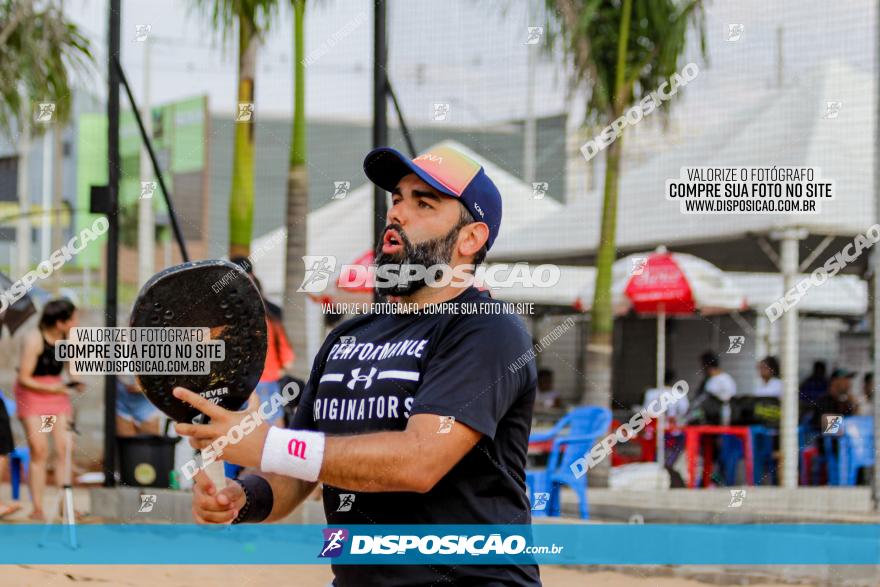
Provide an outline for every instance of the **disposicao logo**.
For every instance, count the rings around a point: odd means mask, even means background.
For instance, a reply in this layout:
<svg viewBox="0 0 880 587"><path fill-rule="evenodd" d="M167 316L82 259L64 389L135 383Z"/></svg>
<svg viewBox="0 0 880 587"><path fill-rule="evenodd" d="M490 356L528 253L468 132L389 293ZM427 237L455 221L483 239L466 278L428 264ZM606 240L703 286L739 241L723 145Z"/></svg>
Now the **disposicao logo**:
<svg viewBox="0 0 880 587"><path fill-rule="evenodd" d="M324 537L324 542L322 550L319 555L319 558L335 558L342 554L344 549L343 545L348 537L348 531L344 529L332 528L327 528L322 530Z"/></svg>

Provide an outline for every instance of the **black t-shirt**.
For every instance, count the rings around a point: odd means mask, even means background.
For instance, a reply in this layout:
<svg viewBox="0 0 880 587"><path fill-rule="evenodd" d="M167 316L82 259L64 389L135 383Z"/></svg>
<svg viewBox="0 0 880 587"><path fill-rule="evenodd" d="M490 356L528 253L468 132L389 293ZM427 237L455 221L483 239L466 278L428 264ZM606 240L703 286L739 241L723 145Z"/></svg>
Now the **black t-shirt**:
<svg viewBox="0 0 880 587"><path fill-rule="evenodd" d="M428 493L402 492L367 493L324 486L324 506L328 525L379 524L530 524L530 506L525 490L525 464L537 378L534 359L517 368L517 361L531 348L531 336L518 316L500 311L502 304L471 287L452 301L459 312L409 314L367 314L345 322L331 332L317 356L294 422L294 428L317 430L330 435L346 435L405 429L411 414L451 416L484 436ZM337 587L364 586L497 585L540 586L537 566L359 566L333 565ZM341 508L340 494L354 494L354 500Z"/></svg>

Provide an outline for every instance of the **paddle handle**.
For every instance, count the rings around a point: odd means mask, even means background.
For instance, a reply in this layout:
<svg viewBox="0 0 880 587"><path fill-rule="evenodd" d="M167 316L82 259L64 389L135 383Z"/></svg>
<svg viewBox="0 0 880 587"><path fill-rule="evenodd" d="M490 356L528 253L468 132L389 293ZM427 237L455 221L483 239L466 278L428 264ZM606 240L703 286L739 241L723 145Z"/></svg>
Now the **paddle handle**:
<svg viewBox="0 0 880 587"><path fill-rule="evenodd" d="M221 460L215 460L204 467L205 472L215 487L218 492L227 486L227 481L225 471L224 462Z"/></svg>

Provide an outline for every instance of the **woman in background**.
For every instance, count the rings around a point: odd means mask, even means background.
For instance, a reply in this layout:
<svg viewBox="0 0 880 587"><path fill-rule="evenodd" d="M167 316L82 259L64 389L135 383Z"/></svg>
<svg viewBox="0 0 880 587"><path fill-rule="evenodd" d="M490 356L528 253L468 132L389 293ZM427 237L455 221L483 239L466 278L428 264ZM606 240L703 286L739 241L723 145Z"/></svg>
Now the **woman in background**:
<svg viewBox="0 0 880 587"><path fill-rule="evenodd" d="M758 371L760 379L754 394L757 397L766 397L781 398L783 387L782 381L779 376L780 370L778 360L772 356L765 356L758 364Z"/></svg>
<svg viewBox="0 0 880 587"><path fill-rule="evenodd" d="M25 431L30 452L29 484L33 503L32 520L44 520L43 497L46 481L46 468L49 452L48 435L52 435L56 448L55 482L60 489L67 475L65 457L68 444L74 442L68 430L73 413L70 395L74 390L83 391L83 384L75 381L65 385L61 375L65 365L55 359L55 346L58 341L67 339L71 329L78 325L78 315L74 304L65 298L48 302L44 308L37 329L27 333L23 338L15 393L18 414Z"/></svg>
<svg viewBox="0 0 880 587"><path fill-rule="evenodd" d="M2 471L6 470L7 456L13 451L15 447L11 429L9 415L6 409L5 401L0 391L0 475L2 475ZM13 503L7 504L0 500L0 519L19 510L21 506L17 503Z"/></svg>

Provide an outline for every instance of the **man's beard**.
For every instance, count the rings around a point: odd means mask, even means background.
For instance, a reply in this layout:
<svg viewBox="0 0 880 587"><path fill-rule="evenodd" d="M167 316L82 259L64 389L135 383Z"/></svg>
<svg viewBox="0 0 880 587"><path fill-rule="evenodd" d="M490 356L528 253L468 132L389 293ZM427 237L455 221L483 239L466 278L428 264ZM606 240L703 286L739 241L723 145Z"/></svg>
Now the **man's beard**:
<svg viewBox="0 0 880 587"><path fill-rule="evenodd" d="M437 265L448 266L451 262L456 241L461 227L457 225L445 236L417 243L412 243L399 224L393 223L386 226L385 230L394 229L399 235L402 242L403 252L396 254L387 254L382 251L382 243L376 248L375 261L378 270L385 265L396 265L398 269L396 273L397 279L388 281L393 283L380 284L377 277L375 288L378 294L384 296L410 296L425 286L427 276L423 274L419 277L410 277L404 267L408 265L421 266L427 268Z"/></svg>

